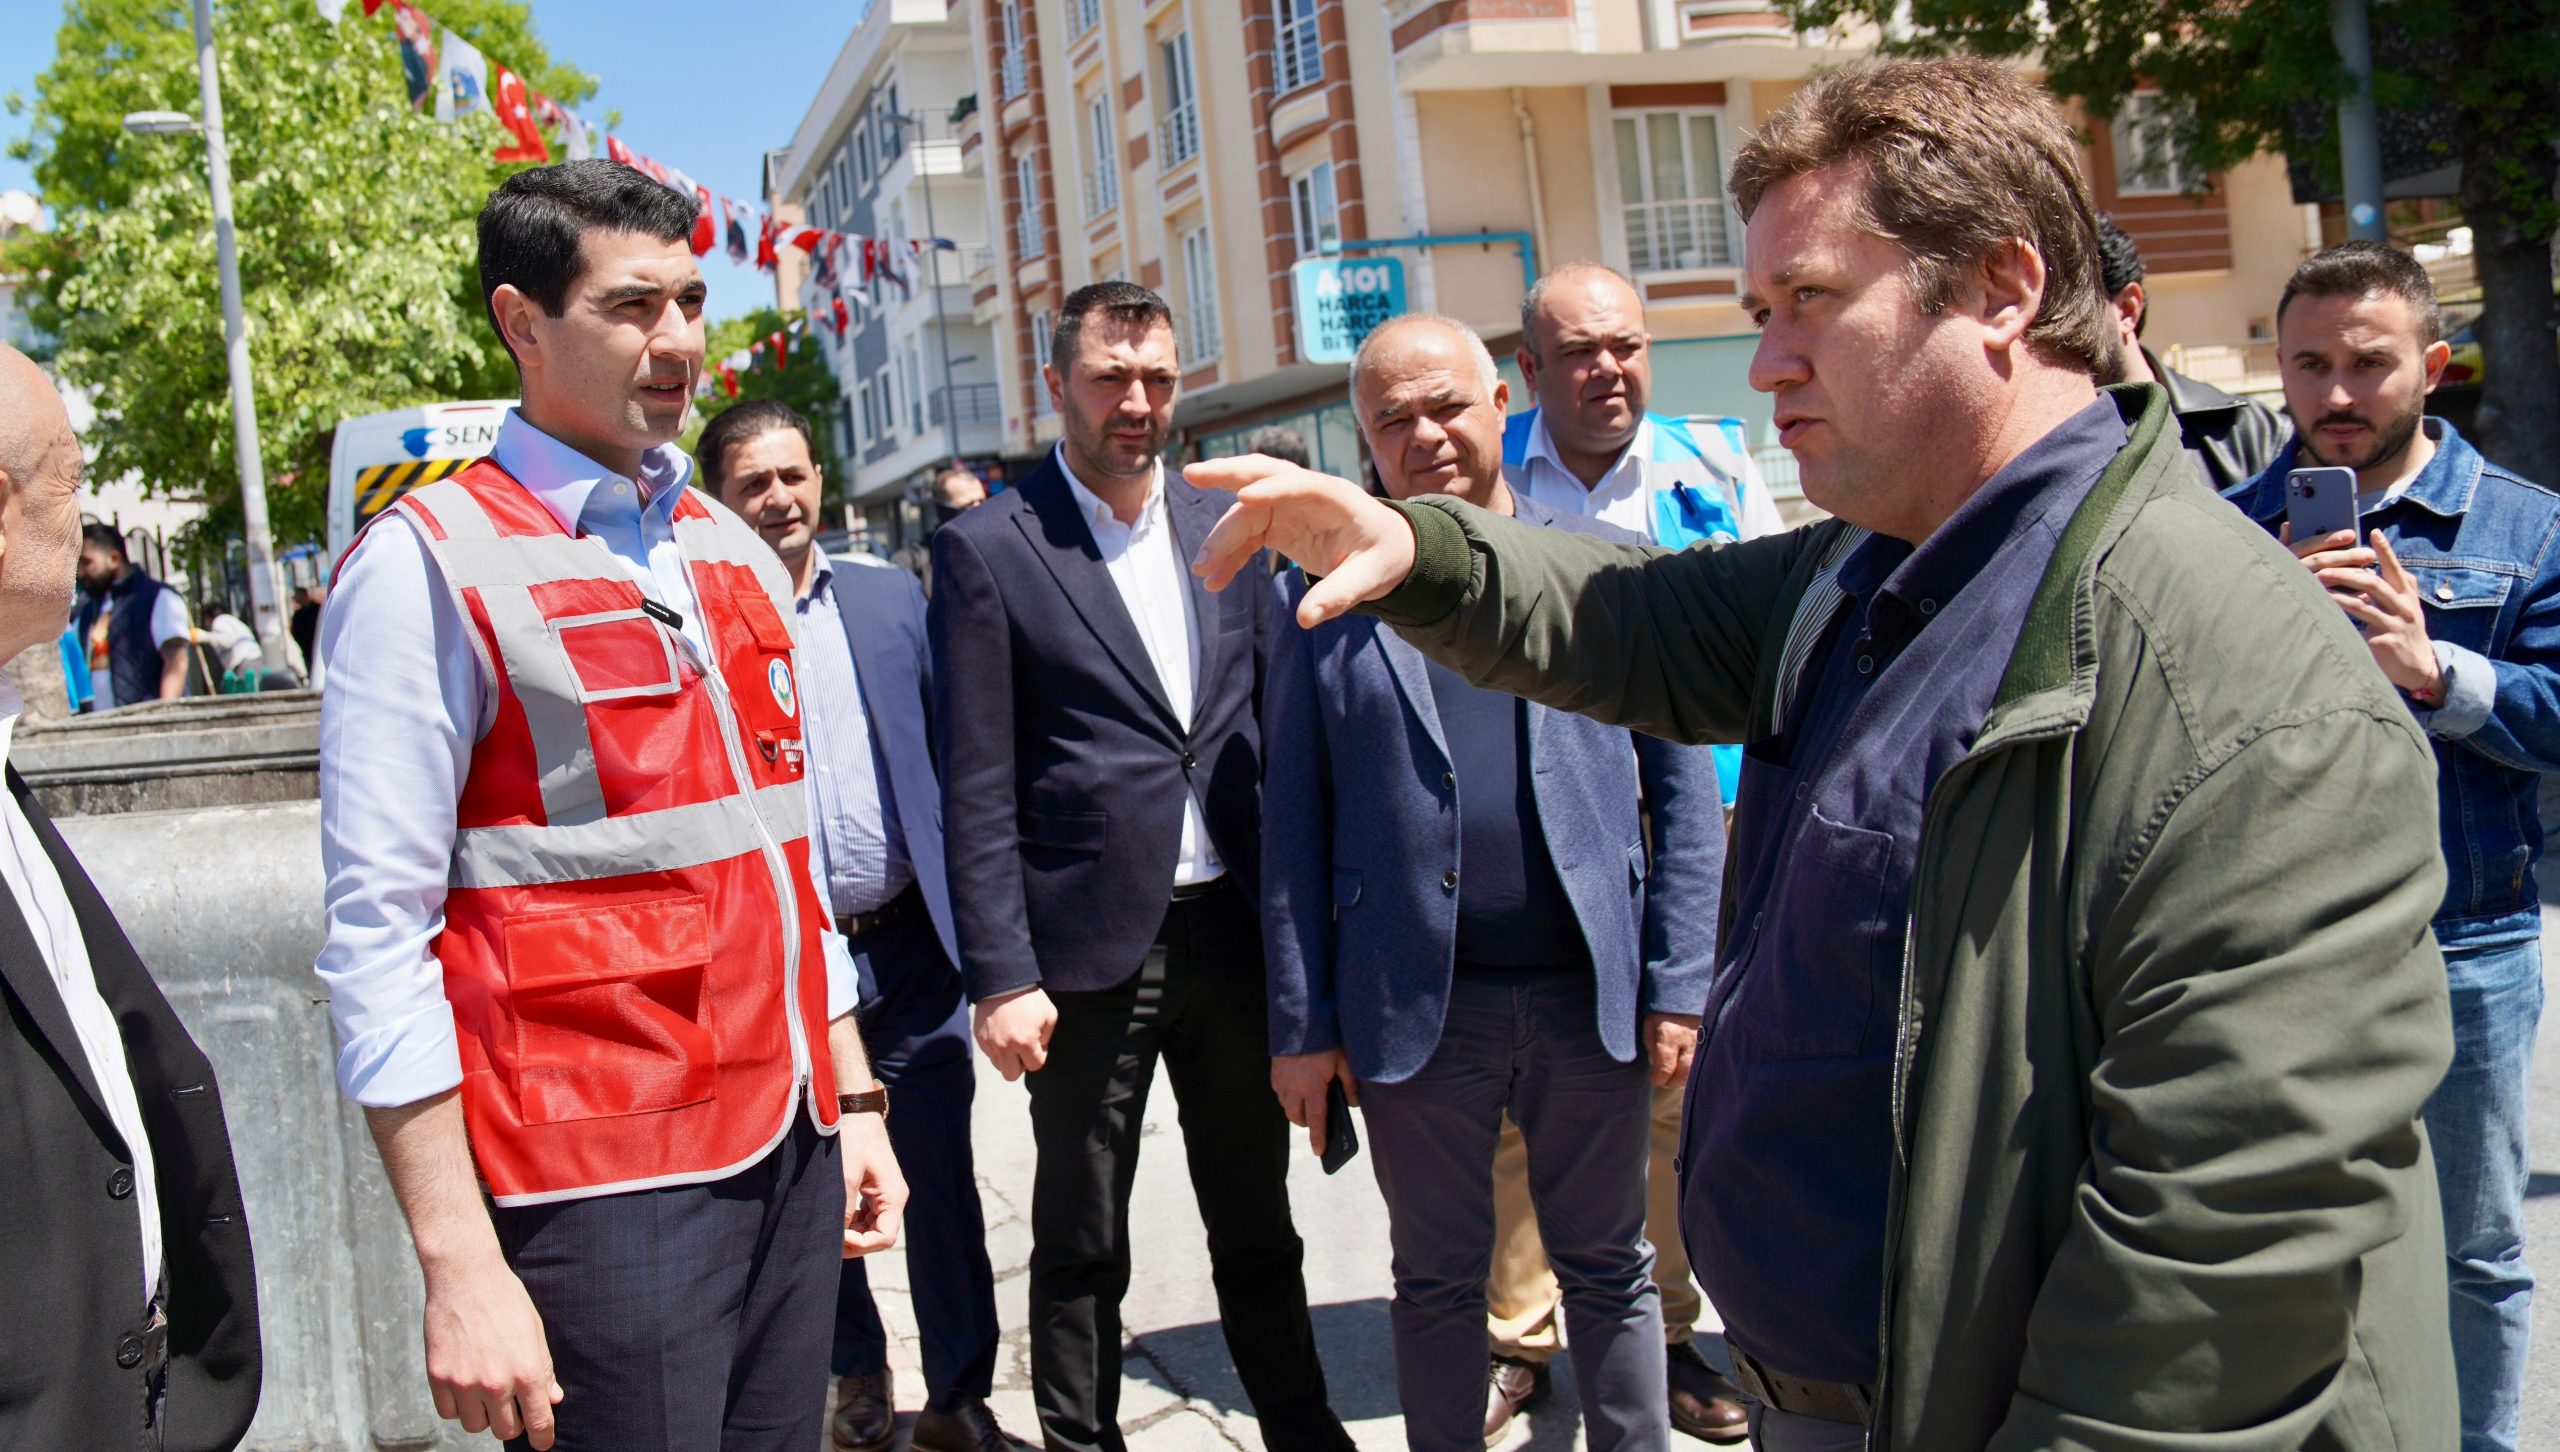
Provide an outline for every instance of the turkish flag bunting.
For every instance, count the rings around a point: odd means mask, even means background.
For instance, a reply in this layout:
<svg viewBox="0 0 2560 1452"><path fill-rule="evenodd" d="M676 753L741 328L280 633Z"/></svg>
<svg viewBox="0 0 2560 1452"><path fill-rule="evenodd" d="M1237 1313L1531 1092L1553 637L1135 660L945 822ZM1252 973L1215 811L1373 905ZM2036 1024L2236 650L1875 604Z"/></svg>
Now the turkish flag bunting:
<svg viewBox="0 0 2560 1452"><path fill-rule="evenodd" d="M806 254L813 254L824 236L817 228L799 227L792 232L789 238L789 244L800 249Z"/></svg>
<svg viewBox="0 0 2560 1452"><path fill-rule="evenodd" d="M832 309L833 319L837 330L840 336L850 327L850 311L844 298L840 294L833 299Z"/></svg>
<svg viewBox="0 0 2560 1452"><path fill-rule="evenodd" d="M775 224L769 215L759 220L759 233L755 255L755 266L763 271L772 272L778 268L778 256L775 249Z"/></svg>
<svg viewBox="0 0 2560 1452"><path fill-rule="evenodd" d="M503 66L491 61L493 108L501 126L512 139L492 153L494 161L547 163L550 159L550 150L535 120L528 92L521 78Z"/></svg>
<svg viewBox="0 0 2560 1452"><path fill-rule="evenodd" d="M739 387L735 372L724 363L719 370L723 386L728 396L733 399L738 395Z"/></svg>
<svg viewBox="0 0 2560 1452"><path fill-rule="evenodd" d="M690 238L691 250L696 257L707 255L718 242L717 227L713 212L712 194L706 189L698 186L693 189L700 205Z"/></svg>
<svg viewBox="0 0 2560 1452"><path fill-rule="evenodd" d="M634 153L616 136L607 135L607 152L610 159L621 164L636 166Z"/></svg>
<svg viewBox="0 0 2560 1452"><path fill-rule="evenodd" d="M778 330L770 334L767 341L774 351L777 371L787 365L788 340L782 331Z"/></svg>
<svg viewBox="0 0 2560 1452"><path fill-rule="evenodd" d="M725 196L721 201L721 209L725 226L726 242L726 251L732 262L739 265L746 265L750 260L751 254L743 224Z"/></svg>

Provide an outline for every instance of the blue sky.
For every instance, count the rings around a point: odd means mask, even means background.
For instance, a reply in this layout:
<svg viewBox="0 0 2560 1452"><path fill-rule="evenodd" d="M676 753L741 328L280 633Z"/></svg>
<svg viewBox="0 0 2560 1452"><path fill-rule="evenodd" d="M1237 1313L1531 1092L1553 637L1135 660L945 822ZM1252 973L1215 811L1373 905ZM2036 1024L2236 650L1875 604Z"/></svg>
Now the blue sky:
<svg viewBox="0 0 2560 1452"><path fill-rule="evenodd" d="M759 161L765 149L786 144L846 38L867 10L868 0L756 0L751 6L729 7L664 0L531 0L535 28L554 55L597 77L600 89L582 113L599 124L610 109L622 112L621 136L633 147L687 173L716 192L752 200L760 195ZM51 62L62 15L57 0L0 0L0 92L32 93L34 80ZM718 250L704 260L712 317L734 316L773 300L771 281L749 268L732 266ZM26 164L0 156L0 189L33 187ZM0 114L0 140L24 135L27 121ZM388 30L387 20L362 21L358 4L350 3L344 25L369 24ZM421 0L422 8L435 15L435 0Z"/></svg>

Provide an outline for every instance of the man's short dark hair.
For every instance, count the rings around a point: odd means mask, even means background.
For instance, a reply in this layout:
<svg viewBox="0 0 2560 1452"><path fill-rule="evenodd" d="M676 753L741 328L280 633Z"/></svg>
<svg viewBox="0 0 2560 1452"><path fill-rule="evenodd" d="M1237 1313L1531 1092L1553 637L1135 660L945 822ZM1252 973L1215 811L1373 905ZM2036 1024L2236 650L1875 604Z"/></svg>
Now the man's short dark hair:
<svg viewBox="0 0 2560 1452"><path fill-rule="evenodd" d="M2097 216L2097 236L2102 285L2110 301L2120 296L2127 287L2143 282L2146 276L2146 269L2137 245L2108 214L2102 213ZM2135 320L2135 332L2138 337L2147 324L2148 298L2146 293L2143 314Z"/></svg>
<svg viewBox="0 0 2560 1452"><path fill-rule="evenodd" d="M1085 326L1097 313L1110 322L1144 329L1159 324L1171 329L1172 317L1169 306L1162 297L1150 289L1125 281L1107 281L1087 285L1071 293L1062 305L1052 333L1050 364L1064 371L1075 358Z"/></svg>
<svg viewBox="0 0 2560 1452"><path fill-rule="evenodd" d="M129 557L123 532L111 524L91 520L83 525L82 534L85 545L112 552Z"/></svg>
<svg viewBox="0 0 2560 1452"><path fill-rule="evenodd" d="M817 449L809 422L797 411L779 399L761 398L742 401L709 420L697 442L695 453L700 480L716 494L724 485L728 454L737 447L769 431L788 428L799 432L815 461Z"/></svg>
<svg viewBox="0 0 2560 1452"><path fill-rule="evenodd" d="M937 502L948 504L950 499L948 484L957 479L964 479L977 484L984 490L984 480L973 470L961 465L955 464L944 467L936 476L933 487Z"/></svg>
<svg viewBox="0 0 2560 1452"><path fill-rule="evenodd" d="M499 286L511 285L540 305L548 316L559 317L582 268L580 241L591 230L637 232L663 242L689 238L700 209L698 201L652 179L628 165L600 158L527 169L508 178L491 194L478 219L478 272L492 327L497 326L492 299Z"/></svg>
<svg viewBox="0 0 2560 1452"><path fill-rule="evenodd" d="M2412 255L2381 241L2354 240L2324 249L2302 263L2290 277L2280 297L2276 315L2279 326L2289 305L2299 296L2362 298L2379 294L2397 295L2408 303L2418 322L2422 348L2440 340L2442 328L2441 312L2431 278Z"/></svg>
<svg viewBox="0 0 2560 1452"><path fill-rule="evenodd" d="M1296 430L1285 426L1273 425L1260 428L1249 435L1244 442L1245 452L1264 455L1302 467L1310 467L1311 459L1306 443Z"/></svg>

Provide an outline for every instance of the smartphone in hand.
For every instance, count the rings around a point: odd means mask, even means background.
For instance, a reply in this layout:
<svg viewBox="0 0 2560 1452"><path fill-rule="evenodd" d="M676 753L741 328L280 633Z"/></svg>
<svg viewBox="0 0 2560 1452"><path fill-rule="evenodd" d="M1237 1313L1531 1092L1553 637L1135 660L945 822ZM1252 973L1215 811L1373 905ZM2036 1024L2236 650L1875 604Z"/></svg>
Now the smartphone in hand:
<svg viewBox="0 0 2560 1452"><path fill-rule="evenodd" d="M1351 1161L1359 1152L1359 1143L1346 1090L1340 1077L1328 1081L1325 1112L1325 1148L1320 1160L1322 1169L1329 1175L1337 1172Z"/></svg>
<svg viewBox="0 0 2560 1452"><path fill-rule="evenodd" d="M2288 520L2291 540L2295 546L2341 531L2352 532L2360 544L2362 539L2355 470L2341 467L2317 467L2290 470L2286 479Z"/></svg>

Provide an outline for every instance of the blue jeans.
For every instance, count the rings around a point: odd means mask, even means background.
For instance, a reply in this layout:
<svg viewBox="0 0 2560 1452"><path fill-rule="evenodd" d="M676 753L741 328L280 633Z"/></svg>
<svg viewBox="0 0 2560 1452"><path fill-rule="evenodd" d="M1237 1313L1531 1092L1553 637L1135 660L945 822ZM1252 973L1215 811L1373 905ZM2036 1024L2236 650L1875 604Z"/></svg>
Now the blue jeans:
<svg viewBox="0 0 2560 1452"><path fill-rule="evenodd" d="M1589 1446L1596 1452L1669 1452L1664 1334L1644 1231L1651 1101L1647 1067L1613 1060L1599 1039L1590 969L1461 969L1452 984L1441 1040L1424 1067L1403 1081L1362 1085L1363 1116L1388 1212L1395 1287L1390 1319L1408 1446L1418 1452L1482 1452L1487 1358L1486 1291L1494 1241L1493 1159L1505 1109L1522 1130L1531 1196L1551 1267L1562 1289L1564 1317Z"/></svg>
<svg viewBox="0 0 2560 1452"><path fill-rule="evenodd" d="M2455 1040L2453 1064L2424 1109L2443 1205L2449 1266L2452 1340L2458 1374L2463 1452L2513 1452L2518 1432L2533 1280L2524 1260L2522 1210L2527 1177L2527 1114L2531 1057L2543 998L2539 936L2521 940L2446 947Z"/></svg>

